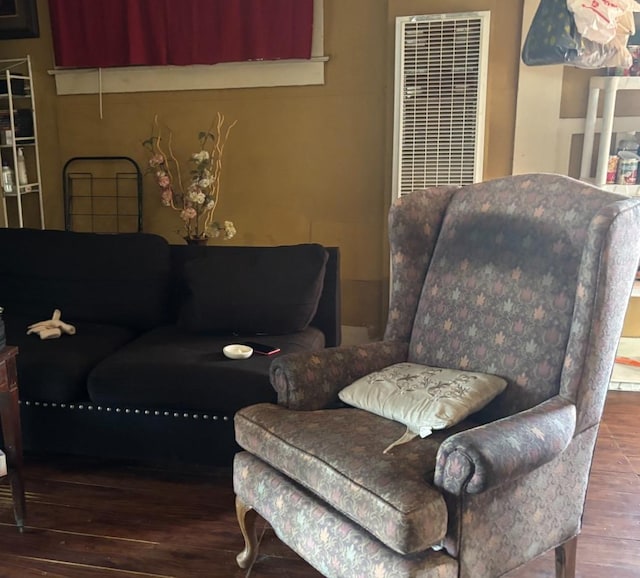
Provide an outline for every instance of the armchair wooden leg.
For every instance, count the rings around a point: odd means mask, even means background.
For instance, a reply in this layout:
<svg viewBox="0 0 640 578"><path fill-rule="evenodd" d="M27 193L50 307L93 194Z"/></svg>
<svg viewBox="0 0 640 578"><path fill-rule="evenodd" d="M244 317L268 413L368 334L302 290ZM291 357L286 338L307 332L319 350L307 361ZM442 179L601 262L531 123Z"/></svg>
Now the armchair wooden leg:
<svg viewBox="0 0 640 578"><path fill-rule="evenodd" d="M556 578L575 578L576 568L576 561L577 541L578 537L576 536L555 549L556 571Z"/></svg>
<svg viewBox="0 0 640 578"><path fill-rule="evenodd" d="M245 541L245 547L242 552L236 556L236 560L239 567L243 569L250 568L256 559L258 551L258 544L256 530L256 521L257 515L253 508L245 504L240 498L236 496L236 512L239 525Z"/></svg>

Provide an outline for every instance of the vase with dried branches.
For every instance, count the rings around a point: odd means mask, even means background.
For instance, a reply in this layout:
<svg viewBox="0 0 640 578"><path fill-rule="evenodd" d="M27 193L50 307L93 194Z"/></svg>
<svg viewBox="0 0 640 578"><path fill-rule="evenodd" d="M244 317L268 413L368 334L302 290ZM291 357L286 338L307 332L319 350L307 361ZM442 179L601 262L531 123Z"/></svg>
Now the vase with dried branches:
<svg viewBox="0 0 640 578"><path fill-rule="evenodd" d="M209 238L223 236L224 240L232 238L236 232L233 222L213 220L220 197L220 185L223 153L231 131L237 121L226 123L224 115L218 112L217 117L206 132L198 133L199 150L191 154L189 159L190 169L187 177L183 175L180 163L174 152L173 145L173 131L159 123L157 115L154 119L151 136L142 144L149 153L148 169L154 176L159 187L162 204L178 212L184 226L182 235L188 243L206 243Z"/></svg>

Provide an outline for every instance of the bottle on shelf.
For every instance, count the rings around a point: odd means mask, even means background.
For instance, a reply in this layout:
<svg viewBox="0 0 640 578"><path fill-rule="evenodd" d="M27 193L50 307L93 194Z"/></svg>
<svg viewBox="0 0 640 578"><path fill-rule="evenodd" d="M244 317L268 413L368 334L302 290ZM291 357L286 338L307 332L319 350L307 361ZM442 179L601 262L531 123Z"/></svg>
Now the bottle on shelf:
<svg viewBox="0 0 640 578"><path fill-rule="evenodd" d="M14 173L13 169L9 166L6 160L4 160L2 166L1 179L2 183L2 187L5 194L11 194L15 193L15 182Z"/></svg>
<svg viewBox="0 0 640 578"><path fill-rule="evenodd" d="M17 159L17 170L18 184L21 186L27 185L29 181L28 182L28 178L24 154L22 148L18 148Z"/></svg>
<svg viewBox="0 0 640 578"><path fill-rule="evenodd" d="M640 146L640 142L637 138L637 132L633 131L634 132L627 132L621 133L618 139L616 147L616 153L624 151L632 152L637 154Z"/></svg>
<svg viewBox="0 0 640 578"><path fill-rule="evenodd" d="M617 177L616 183L623 185L633 185L637 184L637 176L638 164L640 157L635 153L627 150L623 150L618 153L619 162L618 160Z"/></svg>
<svg viewBox="0 0 640 578"><path fill-rule="evenodd" d="M38 138L37 129L35 93L33 82L33 72L29 55L23 58L7 59L0 59L0 71L5 83L0 89L1 115L6 122L0 122L0 165L8 165L0 169L0 213L0 227L25 227L25 215L29 222L39 217L40 227L45 228ZM34 197L28 196L30 207L26 214L22 203L26 193L34 193L37 198L37 211L33 204ZM27 227L35 225L30 222Z"/></svg>

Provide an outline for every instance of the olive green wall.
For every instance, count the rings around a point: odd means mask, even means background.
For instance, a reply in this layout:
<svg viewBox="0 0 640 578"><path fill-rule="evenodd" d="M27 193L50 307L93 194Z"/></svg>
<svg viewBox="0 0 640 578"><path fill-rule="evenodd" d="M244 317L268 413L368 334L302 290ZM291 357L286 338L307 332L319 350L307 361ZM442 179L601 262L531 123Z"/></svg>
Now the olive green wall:
<svg viewBox="0 0 640 578"><path fill-rule="evenodd" d="M491 10L491 31L485 173L487 178L510 174L512 159L522 1L453 0L325 0L325 25L326 83L322 86L110 94L103 95L103 119L99 117L98 95L56 96L53 77L46 72L53 67L47 0L38 0L41 38L0 42L0 58L31 56L34 69L47 228L63 228L61 177L63 163L72 156L101 155L130 155L144 167L146 157L140 143L148 137L155 113L175 131L176 149L186 156L195 149L197 132L206 129L217 111L238 122L227 145L222 178L222 199L216 216L234 221L239 232L232 244L266 245L313 242L342 247L343 324L366 328L371 338L379 335L384 324L388 267L385 224L390 195L394 20L397 15L484 10ZM153 181L149 177L144 184L144 230L163 235L172 243L180 243L178 217L160 205Z"/></svg>

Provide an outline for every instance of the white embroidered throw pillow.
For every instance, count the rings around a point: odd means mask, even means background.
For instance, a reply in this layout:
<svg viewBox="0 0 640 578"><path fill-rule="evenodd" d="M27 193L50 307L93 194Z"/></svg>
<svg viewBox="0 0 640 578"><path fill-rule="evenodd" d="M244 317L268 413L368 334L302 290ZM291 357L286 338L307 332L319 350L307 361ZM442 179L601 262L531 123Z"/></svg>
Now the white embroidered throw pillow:
<svg viewBox="0 0 640 578"><path fill-rule="evenodd" d="M434 430L443 429L457 424L471 414L481 409L505 389L507 383L504 379L494 375L428 366L406 362L390 366L361 378L339 392L340 399L345 403L407 425L407 431L402 437L387 448L385 453L398 444L407 442L417 436L426 437Z"/></svg>

